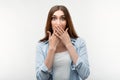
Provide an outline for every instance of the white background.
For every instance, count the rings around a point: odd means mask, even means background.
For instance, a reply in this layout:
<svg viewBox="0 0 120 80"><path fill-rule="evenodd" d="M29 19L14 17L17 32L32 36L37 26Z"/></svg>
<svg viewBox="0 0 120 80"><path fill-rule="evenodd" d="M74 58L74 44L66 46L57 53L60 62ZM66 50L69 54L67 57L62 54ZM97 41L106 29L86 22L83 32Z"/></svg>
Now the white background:
<svg viewBox="0 0 120 80"><path fill-rule="evenodd" d="M35 61L36 45L39 39L40 39L44 36L44 32L45 24L48 12L51 7L57 4L61 4L65 5L68 9L71 15L75 28L77 32L80 37L84 38L87 43L88 54L90 66L91 73L88 79L86 80L120 80L120 35L119 37L120 31L120 1L118 0L80 0L76 1L70 0L38 0L0 0L0 80L36 80L35 75Z"/></svg>

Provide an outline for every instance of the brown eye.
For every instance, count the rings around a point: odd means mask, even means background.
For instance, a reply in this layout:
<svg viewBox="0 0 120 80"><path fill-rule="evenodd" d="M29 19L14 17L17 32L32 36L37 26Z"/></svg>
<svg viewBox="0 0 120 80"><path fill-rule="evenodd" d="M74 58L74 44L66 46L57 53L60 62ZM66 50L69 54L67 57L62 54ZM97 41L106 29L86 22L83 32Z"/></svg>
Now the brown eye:
<svg viewBox="0 0 120 80"><path fill-rule="evenodd" d="M61 19L62 21L66 20L65 16L62 16Z"/></svg>
<svg viewBox="0 0 120 80"><path fill-rule="evenodd" d="M57 18L56 17L52 17L52 20L56 20Z"/></svg>
<svg viewBox="0 0 120 80"><path fill-rule="evenodd" d="M65 17L62 17L61 20L65 20Z"/></svg>

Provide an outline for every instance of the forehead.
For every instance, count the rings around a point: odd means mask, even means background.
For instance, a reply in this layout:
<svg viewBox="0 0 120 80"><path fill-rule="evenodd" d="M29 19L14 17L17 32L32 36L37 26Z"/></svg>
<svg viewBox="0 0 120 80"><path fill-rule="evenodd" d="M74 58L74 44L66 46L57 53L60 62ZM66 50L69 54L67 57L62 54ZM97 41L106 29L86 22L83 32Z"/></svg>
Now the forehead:
<svg viewBox="0 0 120 80"><path fill-rule="evenodd" d="M58 10L54 12L53 15L58 16L64 15L64 12L62 10Z"/></svg>

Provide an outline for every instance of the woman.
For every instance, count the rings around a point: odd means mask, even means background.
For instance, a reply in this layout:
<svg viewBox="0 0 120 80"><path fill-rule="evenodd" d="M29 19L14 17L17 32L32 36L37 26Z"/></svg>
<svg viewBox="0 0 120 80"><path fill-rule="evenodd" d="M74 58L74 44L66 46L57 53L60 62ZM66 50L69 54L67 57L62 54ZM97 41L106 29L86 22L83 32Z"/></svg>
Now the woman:
<svg viewBox="0 0 120 80"><path fill-rule="evenodd" d="M70 15L66 7L62 5L58 5L54 6L50 9L47 20L45 30L45 37L39 41L37 48L36 61L36 74L37 80L84 80L88 77L90 73L88 60L87 56L87 52L85 42L83 39L79 38L74 29Z"/></svg>

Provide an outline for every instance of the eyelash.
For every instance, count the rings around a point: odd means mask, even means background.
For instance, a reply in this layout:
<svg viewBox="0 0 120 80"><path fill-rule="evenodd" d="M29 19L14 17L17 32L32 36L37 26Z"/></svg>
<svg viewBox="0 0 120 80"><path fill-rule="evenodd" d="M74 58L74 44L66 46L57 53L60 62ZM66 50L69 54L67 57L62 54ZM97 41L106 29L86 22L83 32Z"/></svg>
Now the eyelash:
<svg viewBox="0 0 120 80"><path fill-rule="evenodd" d="M57 18L56 17L52 17L52 20L56 20ZM65 17L61 17L60 20L65 20Z"/></svg>
<svg viewBox="0 0 120 80"><path fill-rule="evenodd" d="M52 20L56 20L57 18L56 17L52 17Z"/></svg>
<svg viewBox="0 0 120 80"><path fill-rule="evenodd" d="M60 18L63 20L65 20L65 17Z"/></svg>

